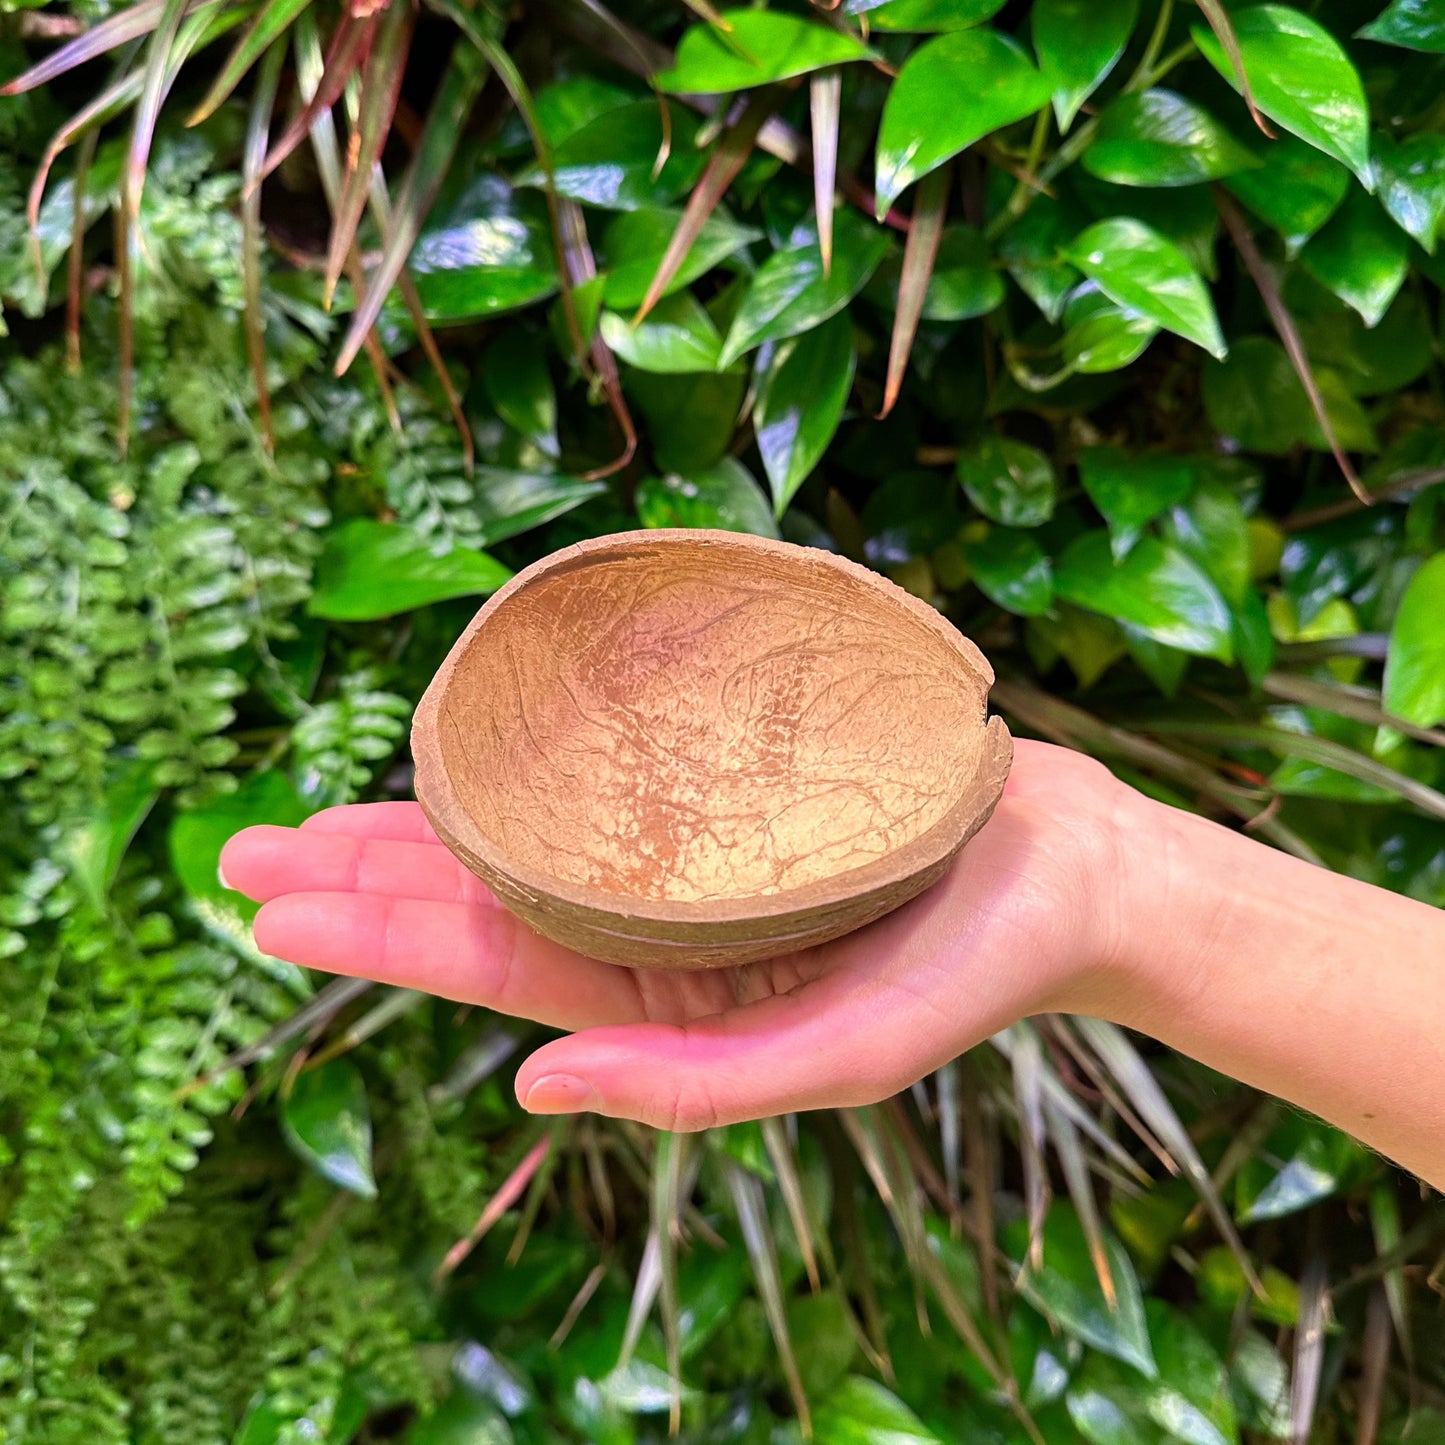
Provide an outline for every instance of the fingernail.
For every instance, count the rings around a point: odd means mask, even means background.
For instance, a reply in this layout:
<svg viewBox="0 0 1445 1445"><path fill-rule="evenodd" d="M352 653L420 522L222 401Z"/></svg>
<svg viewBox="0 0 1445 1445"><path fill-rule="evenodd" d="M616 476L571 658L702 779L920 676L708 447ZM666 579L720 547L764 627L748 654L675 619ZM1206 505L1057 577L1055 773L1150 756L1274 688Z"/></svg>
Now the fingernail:
<svg viewBox="0 0 1445 1445"><path fill-rule="evenodd" d="M593 1086L584 1079L561 1073L543 1076L532 1085L523 1101L524 1108L534 1114L553 1115L595 1110L600 1107L600 1100Z"/></svg>

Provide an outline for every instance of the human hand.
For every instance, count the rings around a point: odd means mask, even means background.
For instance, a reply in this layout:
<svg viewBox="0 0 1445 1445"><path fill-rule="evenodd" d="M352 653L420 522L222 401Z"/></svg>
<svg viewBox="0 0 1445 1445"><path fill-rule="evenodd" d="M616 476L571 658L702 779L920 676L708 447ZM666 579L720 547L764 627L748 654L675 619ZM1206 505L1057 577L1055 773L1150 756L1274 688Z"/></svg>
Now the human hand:
<svg viewBox="0 0 1445 1445"><path fill-rule="evenodd" d="M889 1096L1000 1029L1031 1013L1084 1008L1109 990L1120 953L1123 905L1116 862L1136 794L1090 758L1043 743L1018 741L1009 782L994 814L938 885L884 919L822 947L736 968L694 972L634 970L590 960L552 943L512 917L440 843L415 803L333 807L295 829L253 826L229 840L221 857L226 883L263 903L254 928L260 950L308 967L371 978L516 1015L569 1031L530 1055L516 1077L517 1096L529 1111L551 1114L588 1110L682 1131L786 1112L870 1103Z"/></svg>

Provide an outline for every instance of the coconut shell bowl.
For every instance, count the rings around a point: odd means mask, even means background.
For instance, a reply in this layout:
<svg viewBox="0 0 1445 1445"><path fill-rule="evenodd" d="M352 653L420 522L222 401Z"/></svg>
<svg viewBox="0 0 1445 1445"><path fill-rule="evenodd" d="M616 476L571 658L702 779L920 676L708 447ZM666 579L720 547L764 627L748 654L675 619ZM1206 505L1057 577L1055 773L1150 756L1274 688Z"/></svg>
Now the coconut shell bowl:
<svg viewBox="0 0 1445 1445"><path fill-rule="evenodd" d="M651 530L606 536L559 551L521 572L487 602L449 653L420 703L412 733L417 798L442 841L515 914L545 936L594 958L628 966L695 969L755 962L834 939L890 912L936 882L996 806L1009 769L1013 743L1002 721L986 717L992 670L978 649L929 606L861 566L824 551L724 531Z"/></svg>

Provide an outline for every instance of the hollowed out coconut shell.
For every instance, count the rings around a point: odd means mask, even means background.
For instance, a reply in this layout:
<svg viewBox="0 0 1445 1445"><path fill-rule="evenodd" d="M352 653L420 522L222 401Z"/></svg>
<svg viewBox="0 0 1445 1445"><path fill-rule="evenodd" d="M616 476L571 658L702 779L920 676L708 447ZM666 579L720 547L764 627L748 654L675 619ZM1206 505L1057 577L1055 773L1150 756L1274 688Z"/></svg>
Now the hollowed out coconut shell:
<svg viewBox="0 0 1445 1445"><path fill-rule="evenodd" d="M602 537L561 551L524 570L486 603L451 651L420 703L412 733L418 799L442 840L515 913L542 934L593 957L630 966L699 968L755 961L833 939L883 915L933 884L998 803L1013 753L1009 731L986 713L992 670L978 650L933 609L869 570L826 552L724 531L654 530Z"/></svg>

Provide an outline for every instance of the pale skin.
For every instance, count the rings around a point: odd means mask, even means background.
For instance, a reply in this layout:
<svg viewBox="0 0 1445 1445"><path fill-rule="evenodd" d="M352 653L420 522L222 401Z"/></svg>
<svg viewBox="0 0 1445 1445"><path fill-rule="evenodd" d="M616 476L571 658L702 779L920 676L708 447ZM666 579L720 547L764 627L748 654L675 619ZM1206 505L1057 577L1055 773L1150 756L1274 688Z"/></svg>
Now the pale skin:
<svg viewBox="0 0 1445 1445"><path fill-rule="evenodd" d="M263 902L254 927L262 951L315 969L367 977L494 1009L568 1031L530 1055L515 1079L519 1101L536 1114L591 1111L683 1131L792 1111L866 1104L886 1097L1019 1019L1039 1013L1082 1013L1125 1024L1334 1123L1442 1190L1445 1183L1445 912L1303 863L1237 833L1146 798L1085 756L1046 744L1022 740L998 810L938 886L878 923L822 948L743 968L687 974L626 969L586 959L547 941L513 919L438 841L415 804L397 802L328 809L297 828L253 827L230 839L221 858L227 884Z"/></svg>

